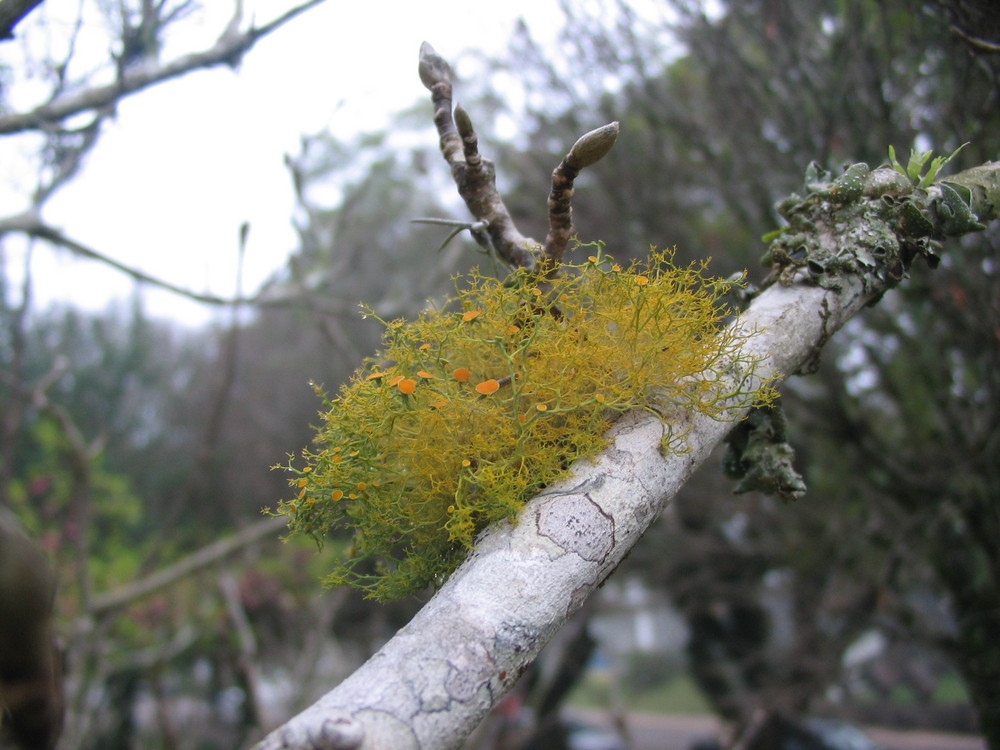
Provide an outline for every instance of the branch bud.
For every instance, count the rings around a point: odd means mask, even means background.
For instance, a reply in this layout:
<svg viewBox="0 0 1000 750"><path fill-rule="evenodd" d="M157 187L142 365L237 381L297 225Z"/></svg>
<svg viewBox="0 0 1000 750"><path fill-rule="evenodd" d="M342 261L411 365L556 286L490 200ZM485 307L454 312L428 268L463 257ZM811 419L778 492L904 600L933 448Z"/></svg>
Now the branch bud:
<svg viewBox="0 0 1000 750"><path fill-rule="evenodd" d="M470 115L461 105L456 105L454 111L454 119L456 127L460 136L464 138L471 134L474 134L474 130Z"/></svg>
<svg viewBox="0 0 1000 750"><path fill-rule="evenodd" d="M421 81L426 88L430 89L437 83L443 81L451 83L452 79L452 71L446 60L439 55L429 43L423 42L420 49L418 70Z"/></svg>
<svg viewBox="0 0 1000 750"><path fill-rule="evenodd" d="M573 146L567 156L567 162L575 168L580 169L593 165L605 156L614 145L620 131L620 124L616 121L591 131L581 137Z"/></svg>

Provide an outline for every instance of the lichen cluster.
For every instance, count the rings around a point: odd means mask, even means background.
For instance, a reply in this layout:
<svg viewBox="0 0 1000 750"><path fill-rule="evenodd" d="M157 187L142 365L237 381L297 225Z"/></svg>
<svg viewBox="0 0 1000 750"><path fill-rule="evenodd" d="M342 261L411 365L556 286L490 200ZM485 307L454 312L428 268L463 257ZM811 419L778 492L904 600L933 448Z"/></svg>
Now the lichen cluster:
<svg viewBox="0 0 1000 750"><path fill-rule="evenodd" d="M303 451L304 464L288 461L294 497L281 503L277 512L288 516L290 528L322 542L333 529L351 529L353 542L326 584L352 584L377 599L396 598L442 582L473 545L476 535L492 522L512 518L532 495L561 477L574 460L595 455L607 443L604 434L616 412L649 407L651 394L723 419L732 409L771 398L768 392L748 391L721 372L739 355L740 334L719 327L729 311L722 299L730 284L707 277L704 263L676 268L669 253L655 252L648 261L623 268L599 250L589 259L548 280L519 271L503 282L474 273L460 283L455 299L441 309L428 309L413 321L385 321L384 349L357 371L334 399L327 398L313 449Z"/></svg>
<svg viewBox="0 0 1000 750"><path fill-rule="evenodd" d="M960 151L961 147L946 157L932 157L932 151L912 152L904 168L890 145L888 162L871 171L866 163L851 164L836 178L814 162L806 169L805 196L793 193L775 206L788 225L764 236L764 241L770 243L762 262L773 269L768 283L775 280L787 285L801 278L825 288L840 290L844 276L859 277L867 293L881 293L900 282L916 258L923 258L932 269L939 264L940 240L986 229L980 220L993 214L996 198L987 173L969 169L950 179L936 180L942 168Z"/></svg>

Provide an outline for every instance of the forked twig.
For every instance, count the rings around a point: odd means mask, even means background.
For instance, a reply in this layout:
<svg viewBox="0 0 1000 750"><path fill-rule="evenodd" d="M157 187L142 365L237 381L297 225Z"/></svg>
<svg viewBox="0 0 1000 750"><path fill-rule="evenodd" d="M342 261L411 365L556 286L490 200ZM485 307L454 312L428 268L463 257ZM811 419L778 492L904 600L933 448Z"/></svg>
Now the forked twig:
<svg viewBox="0 0 1000 750"><path fill-rule="evenodd" d="M419 75L424 86L431 91L434 108L434 120L440 139L440 149L450 168L459 193L482 229L473 224L469 227L478 244L511 266L551 273L558 267L573 232L571 203L574 180L582 169L599 161L614 145L620 126L615 122L590 132L579 139L553 173L551 190L548 204L550 229L544 245L519 232L496 186L495 165L479 153L477 136L468 112L458 104L453 108L453 76L450 65L425 41L420 48Z"/></svg>

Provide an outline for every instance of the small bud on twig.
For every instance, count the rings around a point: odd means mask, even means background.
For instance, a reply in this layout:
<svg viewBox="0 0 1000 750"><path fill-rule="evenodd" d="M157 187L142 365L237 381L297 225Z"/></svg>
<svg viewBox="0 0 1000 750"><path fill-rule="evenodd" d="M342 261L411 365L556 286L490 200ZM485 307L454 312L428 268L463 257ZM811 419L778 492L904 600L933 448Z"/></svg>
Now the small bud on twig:
<svg viewBox="0 0 1000 750"><path fill-rule="evenodd" d="M549 230L544 247L544 253L550 268L556 268L561 261L574 231L572 219L572 201L575 180L581 170L596 163L608 153L616 141L620 129L617 121L587 133L576 141L568 153L552 173L552 186L548 200Z"/></svg>
<svg viewBox="0 0 1000 750"><path fill-rule="evenodd" d="M464 138L470 135L474 135L474 130L470 116L466 110L460 105L456 104L454 111L454 118L456 126L460 136Z"/></svg>
<svg viewBox="0 0 1000 750"><path fill-rule="evenodd" d="M440 56L429 43L423 42L420 47L419 58L419 74L421 81L426 88L430 89L437 83L442 81L452 83L452 72L450 66L445 59Z"/></svg>
<svg viewBox="0 0 1000 750"><path fill-rule="evenodd" d="M620 124L616 121L591 131L579 138L570 150L566 158L567 163L576 168L581 169L595 164L607 154L615 143L620 131Z"/></svg>

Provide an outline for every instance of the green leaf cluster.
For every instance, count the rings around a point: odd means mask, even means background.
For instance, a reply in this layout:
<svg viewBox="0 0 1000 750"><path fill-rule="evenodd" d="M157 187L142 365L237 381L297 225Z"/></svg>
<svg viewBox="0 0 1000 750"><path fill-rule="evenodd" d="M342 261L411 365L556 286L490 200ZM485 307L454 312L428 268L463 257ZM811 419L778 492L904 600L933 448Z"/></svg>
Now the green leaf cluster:
<svg viewBox="0 0 1000 750"><path fill-rule="evenodd" d="M912 148L905 168L897 159L894 147L890 145L888 149L890 165L898 172L908 177L916 187L925 189L933 185L941 169L953 159L968 143L964 143L947 156L939 156L932 159L933 153L932 149L921 153Z"/></svg>
<svg viewBox="0 0 1000 750"><path fill-rule="evenodd" d="M413 321L386 321L381 355L368 361L332 399L326 397L314 448L303 452L304 465L287 464L294 496L278 505L293 531L310 534L320 543L333 529L352 529L353 545L325 582L330 585L352 584L378 600L399 597L442 582L473 545L476 535L493 522L513 518L529 498L564 475L574 460L596 455L606 444L605 432L615 414L667 401L723 419L736 408L772 399L771 389L750 390L745 378L734 384L725 373L739 354L743 335L720 326L730 311L722 300L731 283L707 277L705 263L676 268L670 253L656 252L647 261L622 268L599 249L583 263L565 266L559 276L544 279L518 271L504 282L472 272L447 306L427 310Z"/></svg>

